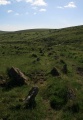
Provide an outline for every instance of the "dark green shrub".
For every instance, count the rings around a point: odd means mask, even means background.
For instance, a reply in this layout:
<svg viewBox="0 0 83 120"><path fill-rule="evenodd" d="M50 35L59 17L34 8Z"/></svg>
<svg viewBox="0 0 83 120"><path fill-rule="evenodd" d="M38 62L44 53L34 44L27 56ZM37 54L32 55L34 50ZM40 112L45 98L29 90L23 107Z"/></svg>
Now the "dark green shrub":
<svg viewBox="0 0 83 120"><path fill-rule="evenodd" d="M57 96L52 96L50 100L50 104L52 108L57 110L62 108L64 104L64 99Z"/></svg>
<svg viewBox="0 0 83 120"><path fill-rule="evenodd" d="M19 110L21 108L21 104L17 104L15 107L16 110Z"/></svg>
<svg viewBox="0 0 83 120"><path fill-rule="evenodd" d="M35 54L31 54L33 55L31 56L36 58L38 56Z"/></svg>
<svg viewBox="0 0 83 120"><path fill-rule="evenodd" d="M72 106L72 111L75 113L79 112L79 104L78 103L74 103Z"/></svg>
<svg viewBox="0 0 83 120"><path fill-rule="evenodd" d="M17 110L21 109L21 104L19 103L15 105L15 104L10 105L10 109L13 110Z"/></svg>
<svg viewBox="0 0 83 120"><path fill-rule="evenodd" d="M79 113L80 109L79 103L77 101L73 100L69 101L69 102L65 108L64 107L64 111L69 111L73 113Z"/></svg>
<svg viewBox="0 0 83 120"><path fill-rule="evenodd" d="M47 88L46 93L48 99L49 97L50 103L50 104L52 108L58 110L56 109L61 109L67 102L67 87L64 85L58 84L56 83L55 85L55 83L51 85Z"/></svg>

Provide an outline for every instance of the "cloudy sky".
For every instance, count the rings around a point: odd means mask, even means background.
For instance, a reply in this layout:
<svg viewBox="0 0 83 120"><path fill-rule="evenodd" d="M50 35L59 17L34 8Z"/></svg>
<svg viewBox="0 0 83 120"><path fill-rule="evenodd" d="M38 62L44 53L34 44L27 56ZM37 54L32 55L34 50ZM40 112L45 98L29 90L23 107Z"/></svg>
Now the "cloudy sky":
<svg viewBox="0 0 83 120"><path fill-rule="evenodd" d="M83 0L0 0L0 30L12 31L25 29L40 28L62 28L66 27L79 25L83 25Z"/></svg>

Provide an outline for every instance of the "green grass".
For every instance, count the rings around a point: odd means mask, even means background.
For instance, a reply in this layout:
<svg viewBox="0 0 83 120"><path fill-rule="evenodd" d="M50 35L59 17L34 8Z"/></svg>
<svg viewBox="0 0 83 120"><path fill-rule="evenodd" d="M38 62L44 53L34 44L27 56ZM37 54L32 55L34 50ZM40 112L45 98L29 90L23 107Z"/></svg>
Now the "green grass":
<svg viewBox="0 0 83 120"><path fill-rule="evenodd" d="M28 85L26 85L19 87L14 87L10 89L3 87L0 86L0 119L15 120L52 120L82 120L83 118L82 111L83 113L83 94L82 96L83 90L83 70L81 75L80 71L76 71L78 67L83 68L83 26L75 26L77 27L73 27L61 29L37 29L20 31L12 32L0 32L0 76L4 76L3 77L6 81L10 80L8 77L7 73L7 69L12 67L13 66L18 68L29 77ZM39 88L39 92L36 98L36 108L32 109L25 109L23 100L27 95L32 86L38 86ZM75 93L75 99L68 99L67 96L67 92L68 88L72 89ZM50 74L50 73L53 68L55 66L60 74L60 76L59 77L55 77ZM66 64L67 73L63 72L64 66Z"/></svg>

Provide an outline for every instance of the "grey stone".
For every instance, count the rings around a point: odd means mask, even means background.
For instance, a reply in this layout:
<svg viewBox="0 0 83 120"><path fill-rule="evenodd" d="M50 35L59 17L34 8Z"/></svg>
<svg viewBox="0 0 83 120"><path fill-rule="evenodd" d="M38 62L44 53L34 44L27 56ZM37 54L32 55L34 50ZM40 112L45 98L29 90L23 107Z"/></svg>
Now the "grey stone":
<svg viewBox="0 0 83 120"><path fill-rule="evenodd" d="M36 103L35 98L38 93L39 89L38 87L32 87L32 88L29 92L27 97L25 99L25 106L26 108L31 107L29 108L35 107Z"/></svg>
<svg viewBox="0 0 83 120"><path fill-rule="evenodd" d="M22 70L17 69L19 68L12 67L12 68L8 70L9 77L11 78L14 85L22 85L27 83L28 79L21 71Z"/></svg>

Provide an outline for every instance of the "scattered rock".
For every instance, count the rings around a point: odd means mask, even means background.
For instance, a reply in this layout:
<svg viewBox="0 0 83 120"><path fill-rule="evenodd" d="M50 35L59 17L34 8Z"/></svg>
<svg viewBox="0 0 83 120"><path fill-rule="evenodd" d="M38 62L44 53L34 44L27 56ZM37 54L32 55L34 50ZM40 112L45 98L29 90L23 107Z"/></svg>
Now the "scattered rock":
<svg viewBox="0 0 83 120"><path fill-rule="evenodd" d="M52 72L50 72L52 76L59 76L60 75L57 69L55 67L50 71Z"/></svg>
<svg viewBox="0 0 83 120"><path fill-rule="evenodd" d="M10 81L14 84L12 85L19 85L17 86L26 84L28 79L18 68L12 67L12 68L8 70L8 74L12 81Z"/></svg>

